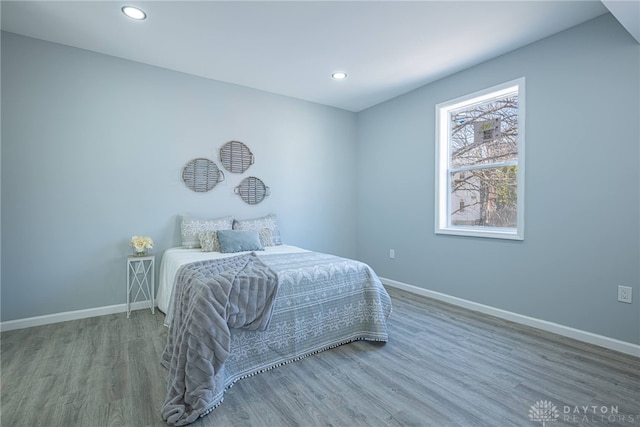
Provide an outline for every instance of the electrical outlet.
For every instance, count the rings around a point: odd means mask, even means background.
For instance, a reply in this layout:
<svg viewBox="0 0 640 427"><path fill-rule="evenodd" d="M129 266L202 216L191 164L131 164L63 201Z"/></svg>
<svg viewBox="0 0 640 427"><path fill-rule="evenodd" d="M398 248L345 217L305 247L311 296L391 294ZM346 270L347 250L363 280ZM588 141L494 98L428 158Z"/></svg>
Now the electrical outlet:
<svg viewBox="0 0 640 427"><path fill-rule="evenodd" d="M632 289L631 287L623 286L618 286L618 300L619 302L632 303Z"/></svg>
<svg viewBox="0 0 640 427"><path fill-rule="evenodd" d="M389 258L391 259L395 259L395 251L394 249L390 249L389 252Z"/></svg>

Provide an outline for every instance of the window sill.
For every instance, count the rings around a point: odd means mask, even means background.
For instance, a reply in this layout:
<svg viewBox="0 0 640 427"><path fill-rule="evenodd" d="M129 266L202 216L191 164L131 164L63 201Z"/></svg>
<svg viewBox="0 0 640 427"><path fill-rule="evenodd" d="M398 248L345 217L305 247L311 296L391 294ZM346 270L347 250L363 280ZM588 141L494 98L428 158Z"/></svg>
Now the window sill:
<svg viewBox="0 0 640 427"><path fill-rule="evenodd" d="M523 230L485 227L449 227L447 228L437 228L434 233L438 234L455 235L459 236L474 237L498 239L515 240L524 240Z"/></svg>

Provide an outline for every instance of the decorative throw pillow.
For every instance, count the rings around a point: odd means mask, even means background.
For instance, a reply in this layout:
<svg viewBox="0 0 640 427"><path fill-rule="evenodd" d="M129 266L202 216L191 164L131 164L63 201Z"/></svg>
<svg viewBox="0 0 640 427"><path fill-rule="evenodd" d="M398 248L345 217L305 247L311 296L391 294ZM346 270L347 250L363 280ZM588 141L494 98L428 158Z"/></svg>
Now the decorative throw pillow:
<svg viewBox="0 0 640 427"><path fill-rule="evenodd" d="M217 233L218 240L220 245L220 252L225 253L229 253L245 251L259 251L264 249L260 243L258 232L253 230L219 230Z"/></svg>
<svg viewBox="0 0 640 427"><path fill-rule="evenodd" d="M272 234L272 240L274 245L281 245L282 243L280 234L277 222L277 218L275 214L270 214L263 217L244 220L234 220L233 225L233 230L252 230L259 231L266 228L270 229Z"/></svg>
<svg viewBox="0 0 640 427"><path fill-rule="evenodd" d="M199 248L200 244L199 233L207 231L228 230L232 229L233 221L233 217L230 216L210 219L181 216L181 230L182 246L185 248Z"/></svg>
<svg viewBox="0 0 640 427"><path fill-rule="evenodd" d="M219 241L217 235L217 231L213 230L209 231L200 232L198 235L202 252L220 252L220 248Z"/></svg>
<svg viewBox="0 0 640 427"><path fill-rule="evenodd" d="M258 231L260 241L263 247L270 246L274 246L273 237L273 235L271 229L267 228L263 228Z"/></svg>

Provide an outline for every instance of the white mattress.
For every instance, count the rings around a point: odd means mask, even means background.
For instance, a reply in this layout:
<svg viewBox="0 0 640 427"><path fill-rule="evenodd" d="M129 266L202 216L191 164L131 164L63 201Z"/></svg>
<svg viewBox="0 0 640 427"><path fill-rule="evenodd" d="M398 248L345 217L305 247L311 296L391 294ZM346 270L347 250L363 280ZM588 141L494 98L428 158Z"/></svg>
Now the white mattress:
<svg viewBox="0 0 640 427"><path fill-rule="evenodd" d="M177 272L184 265L193 262L214 259L220 259L239 255L247 252L228 253L212 252L202 252L201 248L193 249L187 249L180 247L174 247L165 251L162 257L159 275L159 286L156 296L157 306L163 313L167 314ZM255 251L258 256L267 254L282 253L309 252L307 250L294 246L288 245L266 246L264 251Z"/></svg>

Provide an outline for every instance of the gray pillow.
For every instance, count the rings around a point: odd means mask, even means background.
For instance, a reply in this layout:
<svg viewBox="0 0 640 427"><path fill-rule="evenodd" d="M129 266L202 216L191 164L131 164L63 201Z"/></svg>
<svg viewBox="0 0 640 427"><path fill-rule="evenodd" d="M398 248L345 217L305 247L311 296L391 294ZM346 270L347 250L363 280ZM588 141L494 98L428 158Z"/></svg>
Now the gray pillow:
<svg viewBox="0 0 640 427"><path fill-rule="evenodd" d="M265 250L261 244L258 232L253 230L218 230L217 235L220 247L220 252L225 253L229 253L245 251L260 251Z"/></svg>

